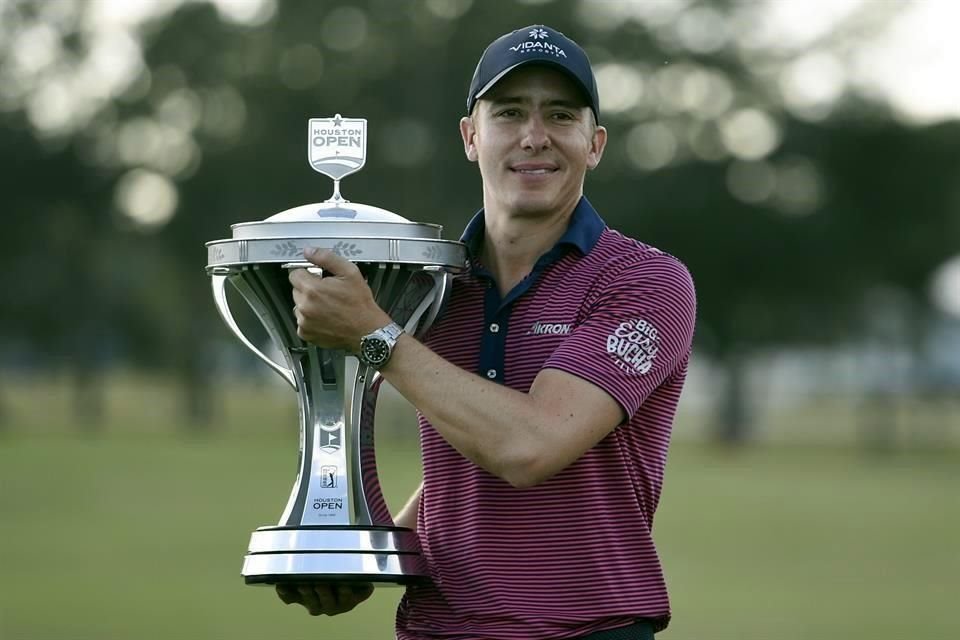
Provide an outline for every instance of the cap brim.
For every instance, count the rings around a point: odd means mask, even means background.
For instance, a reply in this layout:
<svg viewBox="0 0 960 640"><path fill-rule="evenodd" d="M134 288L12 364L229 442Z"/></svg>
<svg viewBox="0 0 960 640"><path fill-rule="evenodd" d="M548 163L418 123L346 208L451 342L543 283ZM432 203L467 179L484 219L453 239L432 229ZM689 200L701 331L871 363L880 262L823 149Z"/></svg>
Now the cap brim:
<svg viewBox="0 0 960 640"><path fill-rule="evenodd" d="M496 75L474 94L473 104L483 96L508 74L520 67L530 65L535 65L548 66L562 72L573 81L576 86L580 89L585 99L585 105L593 109L592 103L589 90L585 87L577 76L563 65L546 59L532 58L517 63L505 69Z"/></svg>

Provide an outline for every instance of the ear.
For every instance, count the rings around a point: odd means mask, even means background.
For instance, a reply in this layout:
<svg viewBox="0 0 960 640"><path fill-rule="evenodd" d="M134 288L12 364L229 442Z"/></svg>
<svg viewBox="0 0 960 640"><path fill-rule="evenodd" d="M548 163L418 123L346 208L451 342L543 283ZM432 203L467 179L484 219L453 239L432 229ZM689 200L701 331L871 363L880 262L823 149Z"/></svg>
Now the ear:
<svg viewBox="0 0 960 640"><path fill-rule="evenodd" d="M590 149L588 153L586 166L590 170L594 169L598 166L603 154L607 140L607 130L602 126L597 125L595 128L590 145Z"/></svg>
<svg viewBox="0 0 960 640"><path fill-rule="evenodd" d="M471 117L463 117L460 121L460 130L464 146L465 156L472 162L476 162L478 158L475 142L476 133L476 128Z"/></svg>

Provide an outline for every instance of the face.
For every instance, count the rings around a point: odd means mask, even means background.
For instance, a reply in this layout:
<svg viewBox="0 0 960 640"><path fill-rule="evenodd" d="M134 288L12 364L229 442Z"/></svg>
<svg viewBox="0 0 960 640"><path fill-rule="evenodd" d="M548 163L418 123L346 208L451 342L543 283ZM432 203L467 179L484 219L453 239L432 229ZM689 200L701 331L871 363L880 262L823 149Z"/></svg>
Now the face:
<svg viewBox="0 0 960 640"><path fill-rule="evenodd" d="M485 209L495 215L500 213L510 216L549 216L570 213L581 196L585 172L596 167L600 160L606 141L606 130L594 124L592 112L571 80L561 72L540 66L526 66L510 73L492 88L478 101L473 114L461 120L461 131L468 160L478 162L483 182Z"/></svg>

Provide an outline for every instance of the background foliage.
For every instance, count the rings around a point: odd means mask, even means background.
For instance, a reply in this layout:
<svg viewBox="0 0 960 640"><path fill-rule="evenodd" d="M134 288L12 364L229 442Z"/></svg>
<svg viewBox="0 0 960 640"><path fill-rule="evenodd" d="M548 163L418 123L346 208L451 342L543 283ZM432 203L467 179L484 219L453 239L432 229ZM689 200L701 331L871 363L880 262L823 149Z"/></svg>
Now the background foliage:
<svg viewBox="0 0 960 640"><path fill-rule="evenodd" d="M365 169L343 181L346 197L444 227L451 239L481 204L477 169L464 159L457 129L475 61L490 39L524 25L547 22L585 45L598 72L602 122L611 132L606 157L588 178L585 192L610 225L682 258L695 277L699 302L693 371L684 394L657 532L677 612L668 638L950 638L952 595L957 592L957 390L960 385L960 101L947 57L958 12L949 0L757 0L0 0L0 176L4 216L0 298L0 639L261 636L389 637L395 592L379 592L370 607L338 620L313 620L240 583L237 572L248 530L271 521L287 490L295 447L293 400L227 332L211 304L203 243L228 236L230 225L329 197L331 183L308 168L304 151L306 119L340 114L369 120L369 156ZM418 477L411 410L392 396L380 414L389 499L401 502ZM895 32L928 41L926 57L910 58L883 39ZM930 6L944 17L918 25L916 16Z"/></svg>

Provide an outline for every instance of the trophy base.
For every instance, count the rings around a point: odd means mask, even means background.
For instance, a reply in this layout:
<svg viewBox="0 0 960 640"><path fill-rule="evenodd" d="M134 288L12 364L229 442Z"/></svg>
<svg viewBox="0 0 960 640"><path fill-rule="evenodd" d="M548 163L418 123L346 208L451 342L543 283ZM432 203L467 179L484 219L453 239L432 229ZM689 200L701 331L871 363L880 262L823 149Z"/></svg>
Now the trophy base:
<svg viewBox="0 0 960 640"><path fill-rule="evenodd" d="M313 584L327 582L341 584L355 583L360 584L371 584L378 587L403 586L428 583L429 579L425 576L377 574L291 574L284 573L271 574L266 573L244 576L245 584L253 586L272 586L286 584Z"/></svg>
<svg viewBox="0 0 960 640"><path fill-rule="evenodd" d="M397 527L317 526L287 527L260 527L252 534L248 553L244 559L242 574L247 585L267 585L312 582L363 582L378 585L403 585L427 582L429 578L415 533L409 529Z"/></svg>

